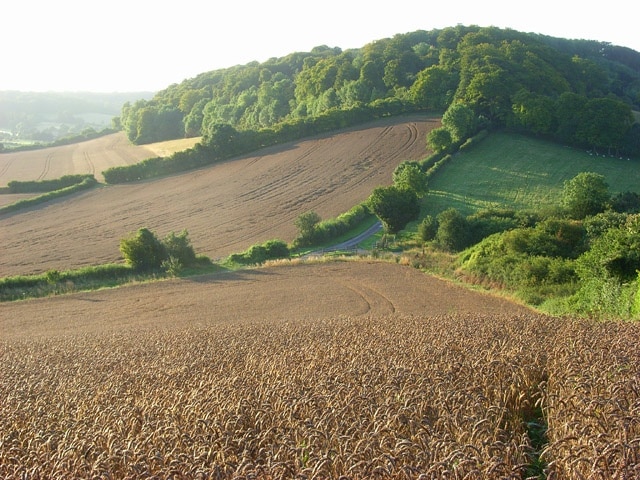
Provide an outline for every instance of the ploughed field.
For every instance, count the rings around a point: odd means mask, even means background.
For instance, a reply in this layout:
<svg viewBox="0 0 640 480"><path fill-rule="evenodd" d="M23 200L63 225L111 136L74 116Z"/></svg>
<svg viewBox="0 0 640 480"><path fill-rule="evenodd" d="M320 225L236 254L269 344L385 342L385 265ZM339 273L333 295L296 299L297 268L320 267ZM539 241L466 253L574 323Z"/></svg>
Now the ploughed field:
<svg viewBox="0 0 640 480"><path fill-rule="evenodd" d="M391 184L393 171L401 161L422 159L427 156L426 135L430 130L439 126L439 119L417 115L382 120L337 133L285 144L199 170L157 180L125 185L104 186L29 209L0 216L3 248L0 258L0 276L39 273L52 269L64 270L120 261L119 240L142 227L147 227L162 237L171 231L178 232L186 229L196 251L215 259L244 250L254 244L277 238L289 242L297 233L294 222L301 213L314 209L323 219L333 218L365 200L376 186ZM58 160L64 163L63 154L52 154L48 171L55 171ZM42 166L32 162L35 166L30 179L42 178ZM90 158L99 158L98 147Z"/></svg>
<svg viewBox="0 0 640 480"><path fill-rule="evenodd" d="M103 181L102 172L111 167L134 164L150 157L156 156L153 149L145 146L138 146L131 144L123 131L91 140L62 146L11 153L4 153L0 155L0 186L4 186L11 181L49 180L59 178L65 175L84 174L93 174L98 181Z"/></svg>
<svg viewBox="0 0 640 480"><path fill-rule="evenodd" d="M0 381L0 477L5 478L404 478L525 478L547 468L548 478L638 478L640 449L640 357L636 346L640 324L579 321L545 317L500 298L464 289L399 264L369 261L333 262L270 267L123 287L116 289L0 304L0 360L4 368Z"/></svg>

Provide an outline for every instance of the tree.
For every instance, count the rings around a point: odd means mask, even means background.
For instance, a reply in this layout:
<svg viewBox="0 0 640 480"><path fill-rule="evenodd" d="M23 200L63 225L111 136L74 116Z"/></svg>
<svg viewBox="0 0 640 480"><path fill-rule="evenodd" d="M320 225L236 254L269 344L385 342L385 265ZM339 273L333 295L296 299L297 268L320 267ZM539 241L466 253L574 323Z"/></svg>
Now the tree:
<svg viewBox="0 0 640 480"><path fill-rule="evenodd" d="M163 243L165 250L165 256L168 258L172 258L180 263L181 266L189 266L194 264L196 260L196 255L189 238L187 230L184 230L178 234L171 232L164 238Z"/></svg>
<svg viewBox="0 0 640 480"><path fill-rule="evenodd" d="M393 172L393 181L395 186L409 189L416 193L419 197L423 196L427 191L427 177L417 162L411 161L406 161L399 164Z"/></svg>
<svg viewBox="0 0 640 480"><path fill-rule="evenodd" d="M605 210L607 203L610 199L610 195L607 184L603 175L591 172L582 172L572 179L564 183L564 187L562 195L562 204L566 209L570 217L577 219L582 219L588 216L597 214Z"/></svg>
<svg viewBox="0 0 640 480"><path fill-rule="evenodd" d="M317 225L321 220L321 216L314 211L308 211L298 216L294 224L298 228L299 234L300 239L307 239L311 238L314 232Z"/></svg>
<svg viewBox="0 0 640 480"><path fill-rule="evenodd" d="M438 228L436 236L436 240L443 248L453 251L458 251L462 250L468 246L469 232L468 223L465 217L455 208L450 208L440 213L437 217Z"/></svg>
<svg viewBox="0 0 640 480"><path fill-rule="evenodd" d="M420 224L418 228L418 232L421 240L425 242L434 240L437 234L438 229L438 225L436 219L430 215L427 215Z"/></svg>
<svg viewBox="0 0 640 480"><path fill-rule="evenodd" d="M417 196L415 192L406 188L397 187L396 185L387 187L379 187L374 190L368 199L368 204L371 211L379 218L387 232L393 234L398 232L404 228L408 222L417 218L420 208Z"/></svg>
<svg viewBox="0 0 640 480"><path fill-rule="evenodd" d="M446 128L442 127L435 129L431 130L427 135L427 146L437 153L443 152L450 148L452 144L452 140L451 133Z"/></svg>
<svg viewBox="0 0 640 480"><path fill-rule="evenodd" d="M465 139L471 136L475 133L477 126L477 120L474 111L467 105L458 102L453 104L447 109L442 118L442 125L450 132L452 141L455 143Z"/></svg>
<svg viewBox="0 0 640 480"><path fill-rule="evenodd" d="M134 236L120 240L120 250L126 262L135 270L144 271L159 269L166 258L166 248L153 232L146 228L140 228Z"/></svg>

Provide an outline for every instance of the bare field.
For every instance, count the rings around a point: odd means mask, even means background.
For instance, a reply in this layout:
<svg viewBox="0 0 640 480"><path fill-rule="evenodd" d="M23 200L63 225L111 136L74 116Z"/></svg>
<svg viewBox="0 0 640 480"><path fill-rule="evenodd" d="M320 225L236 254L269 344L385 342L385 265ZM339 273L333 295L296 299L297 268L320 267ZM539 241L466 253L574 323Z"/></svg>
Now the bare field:
<svg viewBox="0 0 640 480"><path fill-rule="evenodd" d="M638 324L576 321L544 317L506 301L429 277L410 267L380 262L332 262L271 267L0 305L0 359L4 367L0 382L0 476L6 479L43 478L328 479L535 478L546 463L547 478L637 478L640 450ZM548 423L545 438L536 440L530 429Z"/></svg>
<svg viewBox="0 0 640 480"><path fill-rule="evenodd" d="M180 328L190 325L204 326L230 322L299 321L343 315L354 316L390 314L394 313L411 314L483 313L490 314L527 312L531 310L503 299L473 292L450 283L426 276L415 269L382 262L349 261L278 266L133 285L112 289L16 302L0 303L2 338L25 338L90 333L111 333L133 329Z"/></svg>
<svg viewBox="0 0 640 480"><path fill-rule="evenodd" d="M137 146L130 143L123 131L92 140L68 145L21 152L0 154L0 186L6 186L9 181L24 181L56 179L65 175L82 174L93 174L98 181L103 181L102 172L111 167L133 164L150 157L157 156L152 149L142 146Z"/></svg>
<svg viewBox="0 0 640 480"><path fill-rule="evenodd" d="M391 184L393 170L401 161L422 159L428 155L425 144L428 131L439 126L439 120L424 116L409 116L382 120L338 133L278 146L200 170L157 180L128 185L106 186L36 207L0 217L3 247L0 263L0 276L39 273L52 269L62 270L120 261L119 240L142 227L150 228L160 236L186 229L197 252L215 259L244 250L254 244L276 238L289 242L296 236L294 221L302 213L313 209L324 218L333 218L365 200L376 186Z"/></svg>

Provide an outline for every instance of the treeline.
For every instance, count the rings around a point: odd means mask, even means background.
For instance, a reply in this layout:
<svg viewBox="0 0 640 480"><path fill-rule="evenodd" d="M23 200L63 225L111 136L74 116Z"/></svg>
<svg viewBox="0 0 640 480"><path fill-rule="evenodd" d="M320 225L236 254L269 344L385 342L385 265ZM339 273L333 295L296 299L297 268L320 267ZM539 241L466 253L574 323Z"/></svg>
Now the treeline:
<svg viewBox="0 0 640 480"><path fill-rule="evenodd" d="M554 137L573 144L634 156L640 154L640 125L634 124L632 109L640 109L640 52L596 41L559 39L505 29L457 26L452 28L413 32L375 41L361 48L348 50L323 46L306 53L293 53L287 56L204 73L158 92L151 100L141 100L123 105L120 119L122 127L132 142L140 144L180 137L204 136L204 144L213 139L221 124L229 125L239 132L257 132L283 124L292 125L338 111L356 111L402 105L402 111L425 111L444 112L453 104L466 104L484 125L493 128L514 128ZM613 113L613 122L606 123ZM598 133L604 125L606 132Z"/></svg>
<svg viewBox="0 0 640 480"><path fill-rule="evenodd" d="M1 193L19 194L20 193L38 193L49 192L69 187L86 181L91 182L95 182L94 176L90 174L76 174L74 175L66 175L56 179L33 181L9 181L6 188Z"/></svg>
<svg viewBox="0 0 640 480"><path fill-rule="evenodd" d="M339 129L385 116L402 114L408 109L406 105L397 101L378 102L375 108L356 108L349 110L333 110L314 117L303 118L286 121L272 127L258 130L238 130L231 125L222 123L212 126L206 140L189 149L175 153L167 157L153 157L133 165L114 167L102 172L106 182L113 184L137 181L180 172L205 166L262 148L312 135Z"/></svg>

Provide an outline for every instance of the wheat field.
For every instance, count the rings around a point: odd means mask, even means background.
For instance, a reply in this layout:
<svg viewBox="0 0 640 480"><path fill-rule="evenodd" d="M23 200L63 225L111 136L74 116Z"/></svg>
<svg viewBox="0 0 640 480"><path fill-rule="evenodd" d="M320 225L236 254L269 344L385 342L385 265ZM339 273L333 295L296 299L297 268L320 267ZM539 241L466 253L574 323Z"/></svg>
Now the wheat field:
<svg viewBox="0 0 640 480"><path fill-rule="evenodd" d="M0 383L0 477L8 479L65 478L247 479L308 478L468 479L525 478L545 472L548 478L637 478L640 474L640 357L637 347L640 324L548 318L514 306L510 314L499 299L469 291L467 310L447 299L447 287L406 266L375 264L369 267L367 278L386 278L395 283L384 291L384 282L367 283L367 293L376 290L390 302L352 315L326 314L326 299L303 298L308 308L299 315L292 300L265 305L260 318L247 314L252 298L264 299L262 291L274 296L268 272L247 278L232 292L238 299L236 314L215 319L215 308L205 305L197 316L181 318L157 306L157 324L135 323L135 304L147 305L143 290L153 294L154 285L77 295L63 302L50 299L22 302L22 312L47 311L53 317L40 321L54 323L58 305L78 302L97 307L117 292L132 321L109 329L110 318L100 315L96 320L69 316L63 322L91 323L92 327L77 330L25 329L30 333L3 337L0 342L3 373ZM411 290L415 295L435 295L442 310L419 313L401 309L401 288L416 284L416 276L423 276L423 291ZM352 268L363 275L365 266L327 264L306 267L306 282L341 283ZM178 281L172 281L176 305L188 298L194 310L198 294L175 291ZM218 282L188 286L188 290L207 287L214 298ZM486 313L472 313L472 301Z"/></svg>

